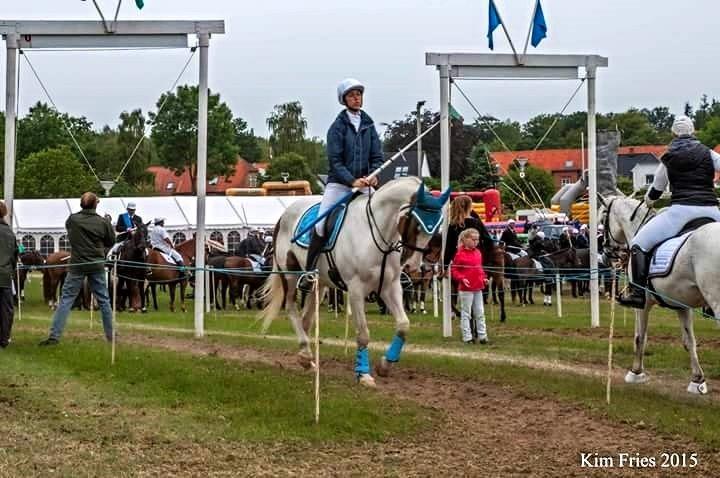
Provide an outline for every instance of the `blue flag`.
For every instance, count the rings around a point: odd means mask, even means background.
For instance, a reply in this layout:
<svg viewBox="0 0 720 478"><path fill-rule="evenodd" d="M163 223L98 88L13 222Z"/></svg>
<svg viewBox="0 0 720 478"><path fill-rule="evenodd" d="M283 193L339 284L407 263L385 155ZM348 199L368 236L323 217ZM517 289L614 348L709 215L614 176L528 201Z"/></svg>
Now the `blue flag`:
<svg viewBox="0 0 720 478"><path fill-rule="evenodd" d="M547 28L543 12L541 5L540 0L537 0L536 11L533 19L532 28L531 43L533 47L537 47L542 39L546 38Z"/></svg>
<svg viewBox="0 0 720 478"><path fill-rule="evenodd" d="M490 0L489 5L489 20L487 38L488 36L488 45L490 50L494 49L493 37L493 33L496 28L502 24L498 11L495 5L493 0Z"/></svg>
<svg viewBox="0 0 720 478"><path fill-rule="evenodd" d="M135 0L136 5L138 9L142 9L144 6L144 1L142 0Z"/></svg>

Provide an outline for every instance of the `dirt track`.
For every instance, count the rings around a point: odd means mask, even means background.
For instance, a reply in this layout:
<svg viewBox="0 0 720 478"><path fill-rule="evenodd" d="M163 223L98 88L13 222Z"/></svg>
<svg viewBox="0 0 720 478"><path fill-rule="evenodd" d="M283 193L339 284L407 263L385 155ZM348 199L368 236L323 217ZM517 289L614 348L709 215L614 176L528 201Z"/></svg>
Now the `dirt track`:
<svg viewBox="0 0 720 478"><path fill-rule="evenodd" d="M664 475L713 476L720 464L720 455L702 450L688 440L656 435L641 424L621 425L591 416L581 409L549 400L528 398L508 387L458 380L400 366L390 379L379 379L377 392L411 400L436 410L442 418L441 428L406 440L391 439L385 442L353 446L324 446L319 450L297 444L249 450L241 444L222 444L223 452L228 454L228 461L218 461L206 450L194 449L194 472L206 474L248 474L254 476L361 476L594 476L649 476ZM123 341L200 355L211 355L246 363L259 362L278 367L300 370L292 352L278 352L205 343L177 338L158 338L132 334L121 337ZM622 452L655 458L659 462L662 451L698 453L700 465L692 469L641 469L619 468L596 470L580 467L580 452L616 457ZM323 360L322 373L352 378L350 363L332 360ZM165 464L163 471L176 475L188 472L178 461L178 468ZM242 466L231 471L225 467L237 459L241 457Z"/></svg>

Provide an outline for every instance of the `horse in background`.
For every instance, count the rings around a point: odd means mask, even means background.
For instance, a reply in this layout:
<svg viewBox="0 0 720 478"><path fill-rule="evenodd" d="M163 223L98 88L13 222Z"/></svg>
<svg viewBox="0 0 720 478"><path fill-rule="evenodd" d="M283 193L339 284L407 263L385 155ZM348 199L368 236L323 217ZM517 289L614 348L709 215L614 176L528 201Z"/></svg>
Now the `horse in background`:
<svg viewBox="0 0 720 478"><path fill-rule="evenodd" d="M403 264L410 264L410 270L416 270L431 238L442 220L441 210L449 196L449 189L438 198L431 197L418 177L404 177L389 182L372 194L357 197L347 205L344 223L338 234L334 249L330 252L339 274L347 288L357 332L357 349L354 369L359 383L368 386L376 385L371 373L368 344L370 339L365 310L365 298L373 292L378 293L396 320L396 333L376 372L382 376L389 375L391 364L398 361L409 330L409 321L403 306L403 293L400 280ZM296 293L298 279L307 258L307 250L292 241L301 218L317 200L309 198L296 201L286 209L274 229L274 273L268 278L263 289L263 296L268 301L263 313L266 329L283 308L287 311L299 341L300 348L298 359L303 368L315 367L309 344L308 333L313 322L316 305L316 294L309 294L301 315L298 314ZM319 282L316 286L322 288L335 285L329 275L328 253L324 253L318 260Z"/></svg>
<svg viewBox="0 0 720 478"><path fill-rule="evenodd" d="M408 276L408 283L407 287L403 287L405 310L412 313L416 313L419 307L421 314L426 314L425 303L427 290L429 289L433 278L438 272L439 263L442 257L442 236L435 233L428 244L429 251L423 255L422 261L418 270L411 272L409 266L403 266L403 272Z"/></svg>
<svg viewBox="0 0 720 478"><path fill-rule="evenodd" d="M56 309L58 304L58 292L61 288L68 270L67 264L69 263L71 255L69 251L60 251L49 254L45 260L45 267L42 271L43 277L43 290L44 300L51 309Z"/></svg>
<svg viewBox="0 0 720 478"><path fill-rule="evenodd" d="M128 237L120 246L117 252L118 265L117 269L117 305L119 310L125 310L126 301L129 312L135 312L139 310L146 312L146 297L144 285L147 273L146 263L147 255L147 234L145 228L137 228L129 233Z"/></svg>
<svg viewBox="0 0 720 478"><path fill-rule="evenodd" d="M173 262L167 261L159 250L152 249L147 257L147 263L151 271L148 281L154 308L158 311L157 298L157 284L168 285L170 297L170 311L175 312L175 300L176 288L179 288L179 295L180 305L182 312L186 312L185 301L185 289L188 282L184 272ZM195 261L195 243L196 239L194 237L176 245L175 250L179 252L183 259L186 268L194 267Z"/></svg>
<svg viewBox="0 0 720 478"><path fill-rule="evenodd" d="M19 255L21 266L18 271L17 276L12 279L16 282L16 288L18 292L16 298L24 301L24 293L26 281L28 280L29 273L37 268L37 266L45 265L45 258L36 250L29 250Z"/></svg>

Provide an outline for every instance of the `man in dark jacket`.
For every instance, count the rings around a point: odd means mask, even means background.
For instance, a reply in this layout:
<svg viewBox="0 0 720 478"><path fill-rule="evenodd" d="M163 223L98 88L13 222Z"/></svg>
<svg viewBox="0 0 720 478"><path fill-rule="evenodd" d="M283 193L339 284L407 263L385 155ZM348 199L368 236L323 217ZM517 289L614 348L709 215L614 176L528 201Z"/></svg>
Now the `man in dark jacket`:
<svg viewBox="0 0 720 478"><path fill-rule="evenodd" d="M140 228L140 229L144 228L144 224L142 218L136 214L136 204L133 202L128 202L126 212L119 215L117 221L115 229L118 234L117 239L119 241L123 241L128 238L126 233L128 229Z"/></svg>
<svg viewBox="0 0 720 478"><path fill-rule="evenodd" d="M4 202L0 201L0 347L4 348L8 346L10 339L13 322L14 306L13 295L14 297L13 284L13 280L18 259L18 248L16 240L11 228L5 221L5 217L9 212Z"/></svg>
<svg viewBox="0 0 720 478"><path fill-rule="evenodd" d="M70 216L66 222L66 228L71 249L71 256L68 273L63 286L59 305L54 315L48 338L42 341L39 345L54 345L58 343L64 329L71 308L82 287L83 281L87 277L90 288L97 300L100 307L105 335L108 341L112 341L112 314L104 267L105 251L113 245L115 237L110 221L96 214L96 208L99 201L95 193L85 192L81 198L81 211Z"/></svg>
<svg viewBox="0 0 720 478"><path fill-rule="evenodd" d="M327 136L327 151L329 167L328 180L318 213L319 216L336 204L338 200L354 188L359 188L366 195L377 183L377 177L369 179L366 177L383 163L382 146L372 118L362 110L365 86L357 80L349 78L342 81L337 87L337 99L344 108L338 115L329 129ZM305 267L306 271L314 270L321 251L325 243L324 232L324 220L320 220L315 226L309 246ZM309 285L304 280L300 288L305 288Z"/></svg>
<svg viewBox="0 0 720 478"><path fill-rule="evenodd" d="M517 236L515 228L515 222L512 218L507 221L507 225L501 236L500 241L504 243L506 247L510 252L516 253L523 248Z"/></svg>

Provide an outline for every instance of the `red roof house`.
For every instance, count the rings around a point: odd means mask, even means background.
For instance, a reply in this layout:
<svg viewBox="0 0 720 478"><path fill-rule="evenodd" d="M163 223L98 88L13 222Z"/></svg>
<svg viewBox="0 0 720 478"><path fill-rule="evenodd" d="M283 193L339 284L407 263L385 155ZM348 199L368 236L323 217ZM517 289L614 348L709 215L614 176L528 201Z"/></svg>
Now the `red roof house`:
<svg viewBox="0 0 720 478"><path fill-rule="evenodd" d="M267 167L267 163L250 163L239 157L232 175L215 177L208 177L207 195L224 195L227 188L236 188L259 187L258 176L263 173ZM154 186L155 192L160 195L188 195L193 193L191 176L187 170L179 176L172 170L159 166L151 166L147 170L155 175Z"/></svg>

